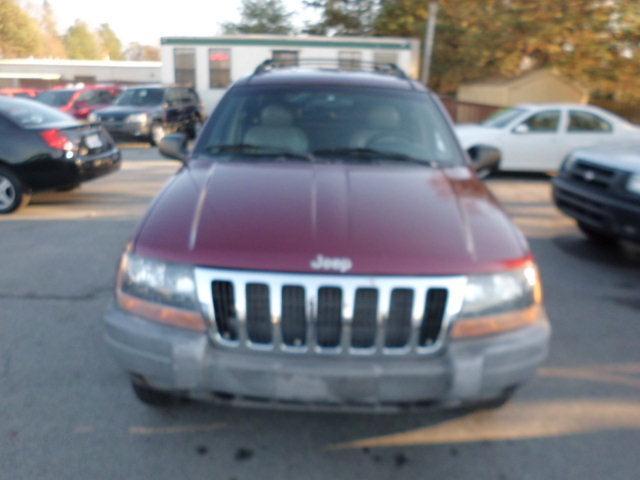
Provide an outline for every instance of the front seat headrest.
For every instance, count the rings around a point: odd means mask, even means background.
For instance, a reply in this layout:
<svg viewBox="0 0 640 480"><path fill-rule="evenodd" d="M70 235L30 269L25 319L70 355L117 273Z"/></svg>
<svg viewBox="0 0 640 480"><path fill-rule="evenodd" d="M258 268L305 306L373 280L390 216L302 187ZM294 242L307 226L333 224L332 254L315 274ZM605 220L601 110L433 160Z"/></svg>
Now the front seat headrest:
<svg viewBox="0 0 640 480"><path fill-rule="evenodd" d="M272 127L284 127L291 126L293 122L293 114L285 108L278 105L269 105L262 110L260 115L261 125Z"/></svg>
<svg viewBox="0 0 640 480"><path fill-rule="evenodd" d="M374 129L397 129L400 125L400 115L398 111L394 106L386 105L379 105L374 107L368 112L367 119L368 127Z"/></svg>

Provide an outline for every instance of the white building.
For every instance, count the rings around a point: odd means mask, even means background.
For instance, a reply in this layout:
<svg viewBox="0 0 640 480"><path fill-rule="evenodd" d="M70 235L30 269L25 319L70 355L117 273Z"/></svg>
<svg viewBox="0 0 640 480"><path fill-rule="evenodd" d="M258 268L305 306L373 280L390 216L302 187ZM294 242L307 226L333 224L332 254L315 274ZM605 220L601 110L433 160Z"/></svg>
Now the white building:
<svg viewBox="0 0 640 480"><path fill-rule="evenodd" d="M394 63L414 78L418 76L419 62L419 42L415 39L380 37L335 37L256 35L234 35L213 37L165 37L161 39L162 51L162 83L176 83L194 86L200 95L207 111L211 110L221 97L228 86L241 78L252 74L256 67L265 60L272 59L297 64L299 59L329 60L347 68L357 68L360 62Z"/></svg>
<svg viewBox="0 0 640 480"><path fill-rule="evenodd" d="M44 88L55 84L80 82L89 83L159 83L161 79L161 63L146 61L103 61L81 60L39 59L0 59L0 87L27 87Z"/></svg>

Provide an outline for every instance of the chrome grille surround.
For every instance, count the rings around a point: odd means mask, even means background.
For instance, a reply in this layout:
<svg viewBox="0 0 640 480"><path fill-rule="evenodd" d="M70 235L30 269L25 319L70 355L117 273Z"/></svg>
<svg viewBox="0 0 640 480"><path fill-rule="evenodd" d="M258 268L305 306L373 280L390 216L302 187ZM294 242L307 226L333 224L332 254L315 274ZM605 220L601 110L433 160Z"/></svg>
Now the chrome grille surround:
<svg viewBox="0 0 640 480"><path fill-rule="evenodd" d="M427 355L440 351L444 345L449 327L461 310L467 280L467 276L407 276L334 275L217 269L197 267L195 271L197 294L202 311L208 323L210 337L215 346L238 350L243 349L259 352L282 352L295 354L324 355ZM317 344L317 326L318 292L322 287L339 288L342 293L342 320L339 344L334 347L322 347ZM282 287L303 287L305 294L306 328L306 340L304 345L288 345L284 342L281 328L282 296ZM265 284L268 288L272 331L271 342L267 344L252 342L248 337L246 288L248 284ZM375 340L373 347L352 347L351 333L356 294L358 289L377 289L378 295ZM414 291L411 318L411 326L408 343L400 347L386 347L385 342L385 327L390 308L392 292L399 289L406 289ZM216 321L212 288L213 282L230 282L233 286L233 296L237 326L237 339L229 339L220 334ZM447 291L446 304L440 330L437 339L431 343L423 346L419 344L421 325L426 314L425 307L427 296L430 289L442 289Z"/></svg>

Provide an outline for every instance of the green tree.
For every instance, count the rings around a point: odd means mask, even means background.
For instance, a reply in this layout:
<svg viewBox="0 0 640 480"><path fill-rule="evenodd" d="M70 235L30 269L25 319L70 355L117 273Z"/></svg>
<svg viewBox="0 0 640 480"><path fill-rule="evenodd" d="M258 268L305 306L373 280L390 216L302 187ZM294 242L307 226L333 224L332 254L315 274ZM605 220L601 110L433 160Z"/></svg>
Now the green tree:
<svg viewBox="0 0 640 480"><path fill-rule="evenodd" d="M75 24L70 27L64 37L64 42L69 58L74 59L100 59L104 57L104 53L101 48L100 42L96 35L90 30L87 24L77 19Z"/></svg>
<svg viewBox="0 0 640 480"><path fill-rule="evenodd" d="M0 57L9 58L36 56L41 56L44 52L45 46L43 36L37 21L22 9L15 0L0 0Z"/></svg>
<svg viewBox="0 0 640 480"><path fill-rule="evenodd" d="M308 24L305 29L306 33L321 35L369 35L374 33L376 20L381 4L386 3L381 0L305 0L304 3L307 7L318 9L322 12L320 21L316 23Z"/></svg>
<svg viewBox="0 0 640 480"><path fill-rule="evenodd" d="M111 60L123 60L124 58L123 50L121 42L115 33L107 23L103 23L99 28L97 32L99 38L103 49Z"/></svg>
<svg viewBox="0 0 640 480"><path fill-rule="evenodd" d="M232 22L223 24L222 28L225 34L292 34L294 30L291 20L293 13L286 10L285 6L281 0L243 0L241 8L241 18L239 22L233 24Z"/></svg>
<svg viewBox="0 0 640 480"><path fill-rule="evenodd" d="M67 54L63 43L58 32L55 14L49 0L44 0L42 7L40 24L45 40L47 47L47 56L58 58L66 58Z"/></svg>

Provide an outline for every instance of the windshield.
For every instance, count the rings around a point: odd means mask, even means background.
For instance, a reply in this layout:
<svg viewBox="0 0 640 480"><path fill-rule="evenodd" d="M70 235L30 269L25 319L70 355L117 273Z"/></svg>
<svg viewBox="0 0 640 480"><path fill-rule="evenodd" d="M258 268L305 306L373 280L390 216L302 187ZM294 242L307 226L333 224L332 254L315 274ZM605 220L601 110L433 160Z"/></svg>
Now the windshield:
<svg viewBox="0 0 640 480"><path fill-rule="evenodd" d="M31 100L14 99L9 102L4 102L0 101L0 113L18 125L24 128L39 128L62 123L78 123L75 119L69 115L63 112Z"/></svg>
<svg viewBox="0 0 640 480"><path fill-rule="evenodd" d="M488 127L499 128L503 128L510 124L511 122L525 112L527 110L520 108L506 108L498 111L493 114L486 120L481 124Z"/></svg>
<svg viewBox="0 0 640 480"><path fill-rule="evenodd" d="M426 93L360 88L334 88L302 87L285 89L281 88L238 88L230 92L214 115L214 120L201 135L195 153L210 155L236 153L244 155L268 155L287 154L289 158L340 161L369 160L373 159L444 164L459 164L463 162L454 137L440 111Z"/></svg>
<svg viewBox="0 0 640 480"><path fill-rule="evenodd" d="M119 96L115 103L116 105L125 106L152 106L161 104L163 100L163 90L156 88L151 89L149 88L128 89Z"/></svg>
<svg viewBox="0 0 640 480"><path fill-rule="evenodd" d="M45 104L56 107L60 107L68 104L72 97L76 91L74 90L54 90L50 91L47 91L40 94L36 97L37 100Z"/></svg>

